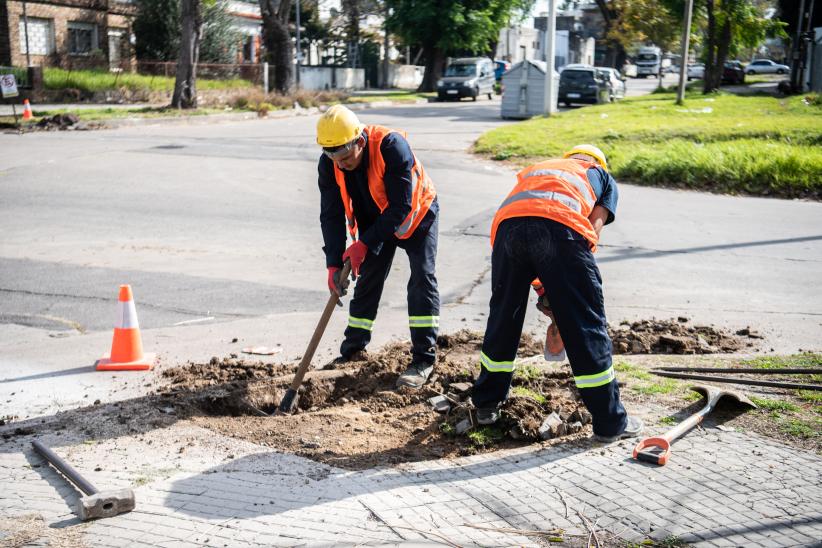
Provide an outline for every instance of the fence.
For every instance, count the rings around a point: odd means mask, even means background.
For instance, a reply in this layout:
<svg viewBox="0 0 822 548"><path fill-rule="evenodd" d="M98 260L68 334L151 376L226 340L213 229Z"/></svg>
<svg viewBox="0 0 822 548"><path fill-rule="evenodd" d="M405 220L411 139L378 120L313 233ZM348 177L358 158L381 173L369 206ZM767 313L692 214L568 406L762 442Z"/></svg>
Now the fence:
<svg viewBox="0 0 822 548"><path fill-rule="evenodd" d="M251 81L259 86L263 86L263 64L227 64L197 63L197 74L198 78L221 80L240 79ZM139 61L135 64L138 74L169 77L173 78L176 74L176 62Z"/></svg>

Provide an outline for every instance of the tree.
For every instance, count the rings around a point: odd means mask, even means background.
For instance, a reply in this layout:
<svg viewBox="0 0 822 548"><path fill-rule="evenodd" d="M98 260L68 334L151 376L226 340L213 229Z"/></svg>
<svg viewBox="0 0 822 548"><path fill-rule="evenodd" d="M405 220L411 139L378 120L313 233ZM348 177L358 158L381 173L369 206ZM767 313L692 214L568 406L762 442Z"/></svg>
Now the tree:
<svg viewBox="0 0 822 548"><path fill-rule="evenodd" d="M625 48L621 42L608 36L612 36L613 30L619 17L619 13L615 2L611 0L596 0L597 5L603 18L604 26L604 31L607 47L605 65L617 68L619 68L624 64L626 57Z"/></svg>
<svg viewBox="0 0 822 548"><path fill-rule="evenodd" d="M705 46L705 74L703 92L707 94L720 88L725 63L729 55L736 56L741 49L754 47L762 43L768 34L784 35L784 23L765 16L766 3L755 0L705 0L707 22Z"/></svg>
<svg viewBox="0 0 822 548"><path fill-rule="evenodd" d="M163 61L175 61L179 52L180 25L179 0L140 0L133 26L133 30L136 38L135 51L137 58L142 60Z"/></svg>
<svg viewBox="0 0 822 548"><path fill-rule="evenodd" d="M624 49L630 48L634 43L645 42L654 44L664 52L672 49L678 41L681 27L681 15L676 15L670 6L662 0L613 0L613 4L618 18L612 21L612 27L607 37L620 45ZM658 85L662 86L662 73L660 70Z"/></svg>
<svg viewBox="0 0 822 548"><path fill-rule="evenodd" d="M224 0L204 0L203 5L203 32L199 57L202 63L235 63L237 46L242 38L241 34L235 29L232 17L228 9L228 2Z"/></svg>
<svg viewBox="0 0 822 548"><path fill-rule="evenodd" d="M179 53L181 25L180 18L180 0L140 0L133 27L136 40L135 51L138 59L154 61L175 61ZM202 14L204 24L202 40L200 48L200 58L201 62L224 63L233 63L235 49L242 36L234 29L232 18L228 10L228 3L224 0L204 0Z"/></svg>
<svg viewBox="0 0 822 548"><path fill-rule="evenodd" d="M288 26L291 9L291 0L259 0L262 19L262 37L265 48L265 60L272 66L274 71L273 88L281 93L287 93L291 87L293 54L290 32Z"/></svg>
<svg viewBox="0 0 822 548"><path fill-rule="evenodd" d="M436 81L440 78L447 55L468 53L475 54L486 54L490 43L496 40L501 29L515 16L530 12L534 0L386 0L387 6L392 10L387 22L388 31L397 35L407 44L419 44L425 51L426 69L419 91L434 91Z"/></svg>
<svg viewBox="0 0 822 548"><path fill-rule="evenodd" d="M175 86L171 106L175 108L197 108L196 79L196 69L198 61L200 41L203 27L203 13L201 0L181 0L181 23L180 50L177 65Z"/></svg>

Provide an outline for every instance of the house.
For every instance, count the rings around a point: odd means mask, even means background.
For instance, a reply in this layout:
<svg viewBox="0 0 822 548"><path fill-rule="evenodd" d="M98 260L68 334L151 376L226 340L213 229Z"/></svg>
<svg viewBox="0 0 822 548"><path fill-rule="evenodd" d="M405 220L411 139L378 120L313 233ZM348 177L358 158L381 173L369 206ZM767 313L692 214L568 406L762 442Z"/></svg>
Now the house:
<svg viewBox="0 0 822 548"><path fill-rule="evenodd" d="M101 67L131 69L135 61L133 42L132 24L136 11L135 1L131 0L4 0L0 2L0 65L17 66L57 66L67 68L97 68Z"/></svg>

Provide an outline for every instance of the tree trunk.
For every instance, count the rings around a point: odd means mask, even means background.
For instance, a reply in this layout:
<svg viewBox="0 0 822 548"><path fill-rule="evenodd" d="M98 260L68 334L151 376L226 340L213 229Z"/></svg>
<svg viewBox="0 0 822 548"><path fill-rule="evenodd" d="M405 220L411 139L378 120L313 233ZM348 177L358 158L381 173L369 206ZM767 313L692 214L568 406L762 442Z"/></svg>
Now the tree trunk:
<svg viewBox="0 0 822 548"><path fill-rule="evenodd" d="M418 89L419 92L430 92L436 90L436 81L441 78L445 57L444 51L436 47L425 49L429 52L427 56L423 80Z"/></svg>
<svg viewBox="0 0 822 548"><path fill-rule="evenodd" d="M177 64L175 86L171 104L172 108L189 109L197 108L196 77L196 68L198 61L200 40L202 36L203 21L201 0L181 0L181 30L180 51Z"/></svg>
<svg viewBox="0 0 822 548"><path fill-rule="evenodd" d="M288 24L291 0L259 0L262 19L262 39L266 50L265 59L274 71L273 89L281 93L286 93L290 90L293 67L293 54L291 38L288 28Z"/></svg>

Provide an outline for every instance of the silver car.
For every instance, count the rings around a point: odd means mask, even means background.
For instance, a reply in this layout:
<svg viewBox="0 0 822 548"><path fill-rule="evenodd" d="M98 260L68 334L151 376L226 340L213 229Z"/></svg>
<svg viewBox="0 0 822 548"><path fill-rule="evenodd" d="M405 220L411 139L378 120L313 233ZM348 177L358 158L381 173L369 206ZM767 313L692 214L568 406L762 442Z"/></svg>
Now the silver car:
<svg viewBox="0 0 822 548"><path fill-rule="evenodd" d="M624 98L626 90L625 77L616 69L608 67L595 67L598 72L608 85L609 91L609 98L612 103L616 100Z"/></svg>
<svg viewBox="0 0 822 548"><path fill-rule="evenodd" d="M476 102L479 95L486 95L491 100L493 96L495 82L494 65L490 58L480 57L482 58L460 58L452 60L446 68L442 78L437 81L437 88L438 100L460 99L464 97L469 97Z"/></svg>
<svg viewBox="0 0 822 548"><path fill-rule="evenodd" d="M748 75L761 74L785 74L789 72L791 68L786 65L775 63L774 61L766 59L755 59L750 62L745 70Z"/></svg>

